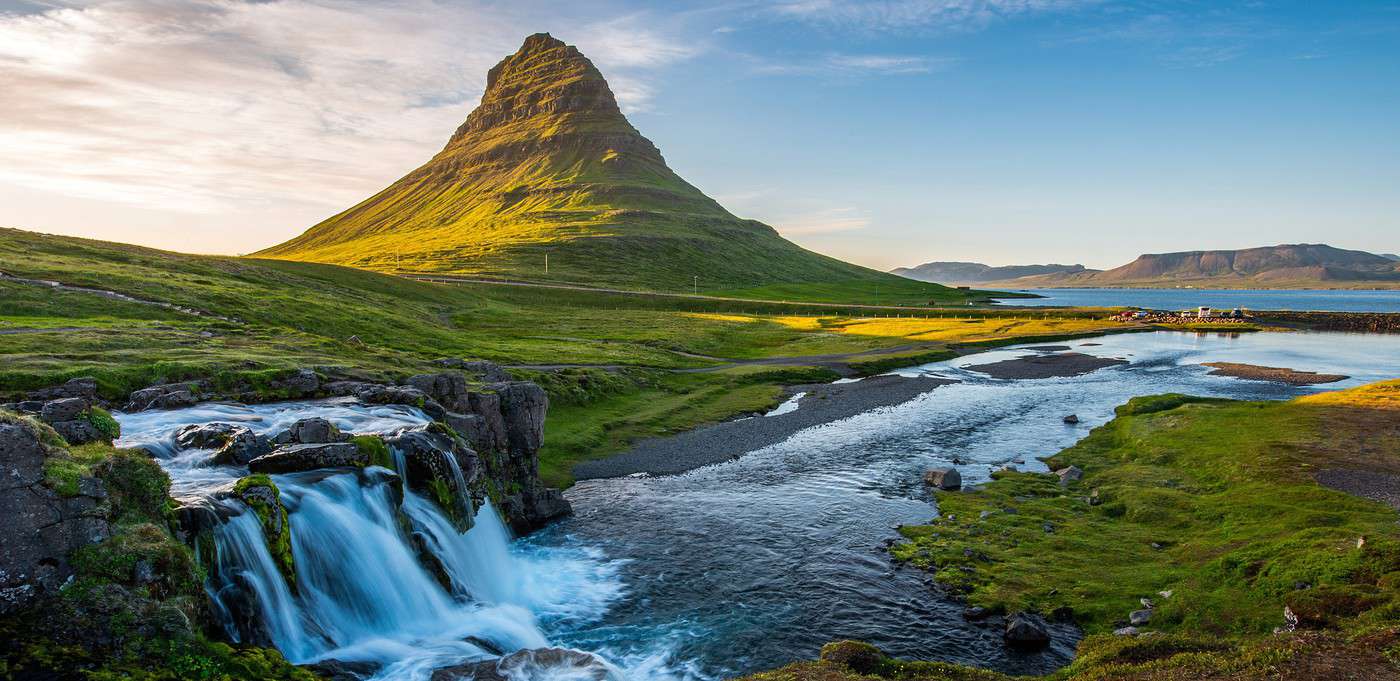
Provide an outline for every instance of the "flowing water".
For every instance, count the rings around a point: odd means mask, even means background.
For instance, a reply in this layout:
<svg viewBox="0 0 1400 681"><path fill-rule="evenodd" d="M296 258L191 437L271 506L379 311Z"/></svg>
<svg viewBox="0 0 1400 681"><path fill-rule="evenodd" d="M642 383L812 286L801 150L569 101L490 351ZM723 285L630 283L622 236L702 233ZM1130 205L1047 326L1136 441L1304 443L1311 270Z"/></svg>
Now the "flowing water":
<svg viewBox="0 0 1400 681"><path fill-rule="evenodd" d="M1006 349L907 370L959 380L905 404L810 429L734 461L676 476L584 481L567 492L577 515L514 543L490 507L479 509L474 529L459 534L430 502L409 492L403 509L452 579L446 590L423 569L395 522L385 470L274 476L289 510L300 582L295 594L282 582L251 512L235 516L218 531L219 574L237 576L209 586L217 605L230 589L252 589L277 646L293 661L373 660L386 664L380 678L425 678L434 667L523 648L560 645L598 653L614 663L614 678L715 679L813 657L823 642L843 638L864 639L895 655L969 663L1017 673L1046 672L1069 661L1077 636L1061 625L1048 651L1016 654L1003 647L997 627L963 621L960 606L939 596L921 572L894 568L883 548L899 524L925 522L937 513L919 478L924 469L960 458L965 484L977 484L1003 464L1044 471L1036 457L1053 454L1112 417L1112 408L1133 396L1174 391L1252 399L1278 399L1400 375L1400 338L1341 334L1200 335L1160 332L1071 341L1075 351L1131 361L1079 377L1016 381L991 379L965 367L1050 350ZM145 445L160 455L181 497L205 496L247 471L201 465L210 453L174 450L171 433L186 423L237 422L269 435L306 416L324 416L346 431L381 433L427 421L421 413L406 407L367 407L340 400L256 406L204 405L184 410L121 415L124 445ZM1200 362L1242 362L1350 375L1352 379L1313 389L1211 376ZM1077 427L1061 423L1069 412L1081 417ZM516 677L542 679L550 674L537 670ZM782 408L802 409L800 398Z"/></svg>

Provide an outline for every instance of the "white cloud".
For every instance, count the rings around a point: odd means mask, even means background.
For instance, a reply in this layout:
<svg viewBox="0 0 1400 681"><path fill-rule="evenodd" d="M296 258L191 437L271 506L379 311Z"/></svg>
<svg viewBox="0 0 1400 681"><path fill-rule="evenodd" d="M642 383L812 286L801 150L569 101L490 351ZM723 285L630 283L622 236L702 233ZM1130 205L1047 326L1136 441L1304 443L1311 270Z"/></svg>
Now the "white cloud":
<svg viewBox="0 0 1400 681"><path fill-rule="evenodd" d="M969 30L980 28L1000 19L1035 13L1068 10L1095 3L1099 0L791 0L776 3L771 9L778 16L836 28L870 31L894 31L916 29Z"/></svg>
<svg viewBox="0 0 1400 681"><path fill-rule="evenodd" d="M858 207L835 207L793 215L772 221L774 227L781 233L788 236L801 236L852 231L868 228L871 219Z"/></svg>
<svg viewBox="0 0 1400 681"><path fill-rule="evenodd" d="M0 14L0 182L79 197L198 212L261 208L276 202L302 202L338 208L350 205L437 151L479 98L487 70L540 25L495 3L443 3L432 0L361 1L353 0L115 0L69 3L28 14ZM553 22L579 27L559 38L575 43L609 75L625 110L643 108L652 94L644 71L690 57L696 49L667 40L628 17L595 24L564 21L554 12Z"/></svg>
<svg viewBox="0 0 1400 681"><path fill-rule="evenodd" d="M755 72L764 75L787 75L837 77L847 77L920 74L944 70L959 61L951 58L899 55L842 54L838 53L819 56L804 60L766 61L756 58Z"/></svg>

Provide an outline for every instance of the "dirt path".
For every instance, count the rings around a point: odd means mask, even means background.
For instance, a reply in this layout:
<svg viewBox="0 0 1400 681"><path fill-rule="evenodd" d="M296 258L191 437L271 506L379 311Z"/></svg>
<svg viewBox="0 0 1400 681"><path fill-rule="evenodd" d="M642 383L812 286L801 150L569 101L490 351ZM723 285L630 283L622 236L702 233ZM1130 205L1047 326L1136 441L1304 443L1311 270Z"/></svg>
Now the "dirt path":
<svg viewBox="0 0 1400 681"><path fill-rule="evenodd" d="M242 323L239 319L216 315L206 311L187 307L168 302L143 299L108 290L76 286L56 281L24 278L16 276L0 271L0 281L5 281L50 289L81 293L137 304L155 306L194 316L205 317L233 323Z"/></svg>

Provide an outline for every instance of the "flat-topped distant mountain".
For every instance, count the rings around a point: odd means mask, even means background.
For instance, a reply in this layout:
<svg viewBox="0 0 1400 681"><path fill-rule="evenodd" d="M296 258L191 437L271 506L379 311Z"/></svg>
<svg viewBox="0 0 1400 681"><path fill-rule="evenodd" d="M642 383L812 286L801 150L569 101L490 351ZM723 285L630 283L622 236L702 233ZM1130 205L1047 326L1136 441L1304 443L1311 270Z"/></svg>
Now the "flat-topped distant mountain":
<svg viewBox="0 0 1400 681"><path fill-rule="evenodd" d="M979 263L965 262L930 262L908 268L897 268L889 271L893 274L916 280L946 284L977 284L992 281L1006 280L1029 276L1060 273L1076 273L1090 271L1080 264L1071 265L1050 264L1042 265L1019 265L995 267Z"/></svg>
<svg viewBox="0 0 1400 681"><path fill-rule="evenodd" d="M1381 257L1394 261L1400 261L1400 255L1389 253L1382 253Z"/></svg>
<svg viewBox="0 0 1400 681"><path fill-rule="evenodd" d="M1056 287L1136 287L1153 288L1190 286L1204 288L1400 288L1400 261L1367 252L1341 249L1321 244L1292 244L1236 250L1196 251L1142 255L1132 262L1110 270L1036 275L985 283L991 286L1017 288Z"/></svg>
<svg viewBox="0 0 1400 681"><path fill-rule="evenodd" d="M674 173L655 146L628 122L600 71L574 47L543 33L527 37L521 48L492 68L480 103L437 155L424 165L359 204L316 225L294 239L254 254L259 257L322 262L379 270L432 272L660 290L698 288L704 292L768 289L785 297L802 285L832 291L844 286L952 298L962 295L941 287L912 282L805 250L758 221L740 219Z"/></svg>

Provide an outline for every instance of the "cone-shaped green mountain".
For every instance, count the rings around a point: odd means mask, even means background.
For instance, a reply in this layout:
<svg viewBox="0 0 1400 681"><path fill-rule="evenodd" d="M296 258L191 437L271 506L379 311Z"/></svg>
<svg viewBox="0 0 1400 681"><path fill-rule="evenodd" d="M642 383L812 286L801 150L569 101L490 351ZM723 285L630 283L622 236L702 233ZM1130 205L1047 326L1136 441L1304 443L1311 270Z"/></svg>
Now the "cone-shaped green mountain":
<svg viewBox="0 0 1400 681"><path fill-rule="evenodd" d="M546 34L535 34L491 70L481 102L435 158L365 201L316 225L297 238L255 254L262 257L325 262L371 269L455 273L661 290L690 288L696 276L707 291L765 289L785 294L795 284L906 292L908 281L801 249L761 222L739 219L670 170L658 149L627 121L601 73L576 49ZM929 298L953 297L947 288L924 284Z"/></svg>

